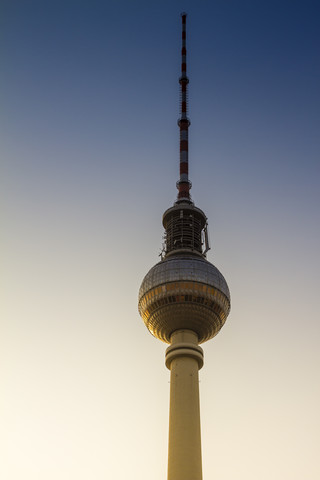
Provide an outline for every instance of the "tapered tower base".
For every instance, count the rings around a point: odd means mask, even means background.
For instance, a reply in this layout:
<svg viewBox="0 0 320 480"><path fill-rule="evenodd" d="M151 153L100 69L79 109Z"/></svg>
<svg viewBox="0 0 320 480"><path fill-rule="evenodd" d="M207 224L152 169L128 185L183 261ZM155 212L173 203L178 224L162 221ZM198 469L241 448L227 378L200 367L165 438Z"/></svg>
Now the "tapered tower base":
<svg viewBox="0 0 320 480"><path fill-rule="evenodd" d="M198 345L198 337L195 332L188 330L178 330L171 335L171 343L166 352L166 366L171 370L170 391L169 443L168 460L168 480L202 480L201 442L200 419L199 388L198 371L203 365L203 351Z"/></svg>

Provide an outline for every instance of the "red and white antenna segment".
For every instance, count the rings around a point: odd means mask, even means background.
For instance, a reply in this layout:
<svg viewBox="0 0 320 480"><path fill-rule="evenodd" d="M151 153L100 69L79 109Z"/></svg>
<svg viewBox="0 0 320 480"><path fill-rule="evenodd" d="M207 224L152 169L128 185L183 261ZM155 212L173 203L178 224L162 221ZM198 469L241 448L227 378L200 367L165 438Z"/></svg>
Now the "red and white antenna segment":
<svg viewBox="0 0 320 480"><path fill-rule="evenodd" d="M188 177L188 129L190 125L190 122L187 116L187 87L189 80L187 76L186 57L186 13L181 13L182 21L182 39L181 62L181 76L179 79L181 94L180 118L178 121L178 125L180 129L180 178L177 183L178 193L178 197L177 201L184 201L191 202L190 195L191 183Z"/></svg>

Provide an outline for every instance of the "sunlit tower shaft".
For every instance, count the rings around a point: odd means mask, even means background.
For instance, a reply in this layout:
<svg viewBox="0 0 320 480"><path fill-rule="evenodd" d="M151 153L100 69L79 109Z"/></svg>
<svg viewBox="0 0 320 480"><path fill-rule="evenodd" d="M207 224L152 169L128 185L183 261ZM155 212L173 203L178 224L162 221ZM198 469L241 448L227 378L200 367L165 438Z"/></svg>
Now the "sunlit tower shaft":
<svg viewBox="0 0 320 480"><path fill-rule="evenodd" d="M203 365L203 351L199 344L213 338L219 331L225 322L230 310L230 293L225 279L216 267L206 260L206 253L209 248L207 240L207 219L203 211L196 207L190 197L191 183L188 176L188 130L190 122L187 116L187 86L189 81L186 74L186 14L182 13L182 56L180 84L181 104L180 117L178 123L180 130L180 178L177 183L178 195L176 203L163 213L163 225L165 229L165 244L163 259L151 268L143 280L139 293L139 311L147 328L154 336L170 345L166 351L165 363L170 370L170 405L169 428L168 469L168 480L202 480L200 416L198 371Z"/></svg>

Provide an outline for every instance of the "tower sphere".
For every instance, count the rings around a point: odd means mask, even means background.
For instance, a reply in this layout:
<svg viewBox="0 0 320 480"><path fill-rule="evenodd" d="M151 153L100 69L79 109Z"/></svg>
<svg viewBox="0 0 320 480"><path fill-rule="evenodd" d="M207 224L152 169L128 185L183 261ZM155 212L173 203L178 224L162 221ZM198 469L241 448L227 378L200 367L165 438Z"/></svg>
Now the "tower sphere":
<svg viewBox="0 0 320 480"><path fill-rule="evenodd" d="M194 254L182 253L169 256L151 268L143 280L139 292L139 311L148 330L157 338L170 344L170 338L173 332L180 329L187 329L196 332L200 343L204 342L215 336L224 324L230 309L230 294L226 281L218 269L204 258Z"/></svg>

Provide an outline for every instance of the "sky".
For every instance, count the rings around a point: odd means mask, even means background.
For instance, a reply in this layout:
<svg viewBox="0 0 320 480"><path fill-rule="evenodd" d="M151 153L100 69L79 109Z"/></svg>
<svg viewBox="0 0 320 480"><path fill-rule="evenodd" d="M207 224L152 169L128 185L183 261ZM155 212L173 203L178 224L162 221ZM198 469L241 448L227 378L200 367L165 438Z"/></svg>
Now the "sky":
<svg viewBox="0 0 320 480"><path fill-rule="evenodd" d="M1 390L0 405L0 476L2 480L92 480L137 478L159 480L166 478L169 405L169 372L163 363L166 345L150 336L137 312L138 289L145 274L159 259L163 236L162 213L176 201L179 160L179 95L181 12L186 10L189 89L189 167L193 200L208 216L211 248L207 258L221 270L231 289L232 313L218 336L203 345L206 363L200 373L203 479L235 480L318 480L320 473L319 307L320 236L319 139L319 3L311 0L123 1L1 0L1 185L2 249L0 365Z"/></svg>

